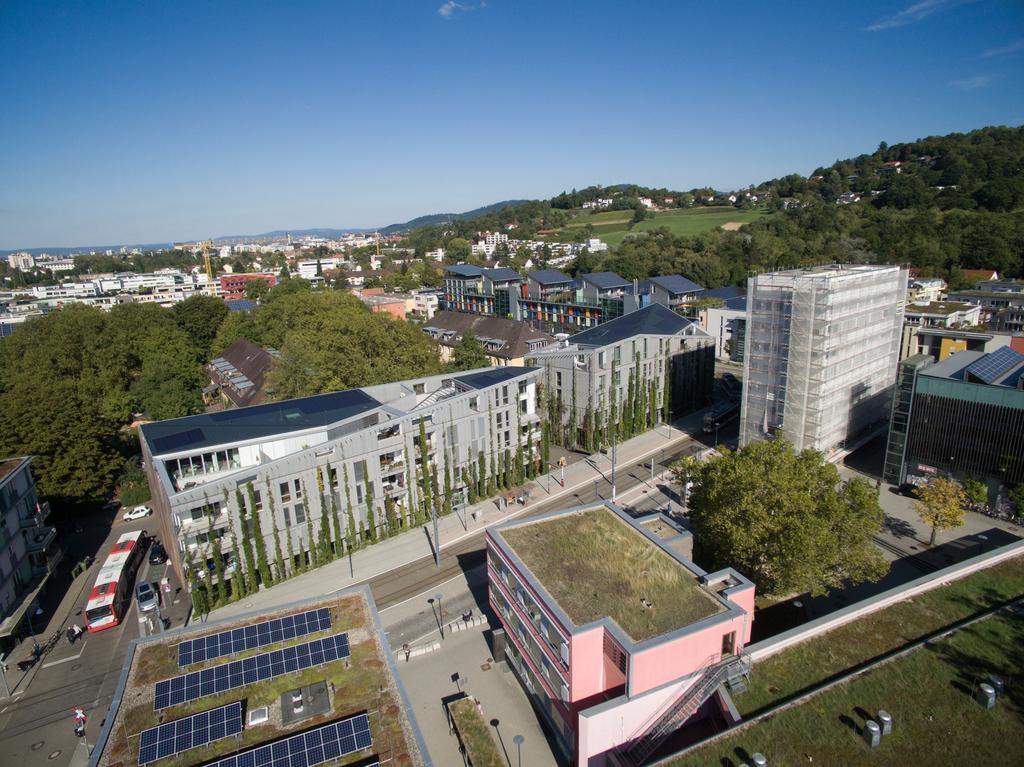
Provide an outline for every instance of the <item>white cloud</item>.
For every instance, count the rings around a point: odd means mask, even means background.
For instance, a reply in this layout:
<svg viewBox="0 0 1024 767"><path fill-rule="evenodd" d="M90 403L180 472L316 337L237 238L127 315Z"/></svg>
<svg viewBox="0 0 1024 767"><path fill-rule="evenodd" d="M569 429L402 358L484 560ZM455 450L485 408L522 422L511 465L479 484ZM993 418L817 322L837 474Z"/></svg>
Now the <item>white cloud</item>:
<svg viewBox="0 0 1024 767"><path fill-rule="evenodd" d="M450 18L455 12L471 10L472 6L465 5L454 0L447 0L437 9L437 13L444 18Z"/></svg>
<svg viewBox="0 0 1024 767"><path fill-rule="evenodd" d="M988 49L981 54L981 58L988 58L999 57L1013 54L1024 49L1024 37L1002 47Z"/></svg>
<svg viewBox="0 0 1024 767"><path fill-rule="evenodd" d="M895 14L877 21L867 27L867 31L882 31L901 27L916 23L934 15L975 0L921 0Z"/></svg>
<svg viewBox="0 0 1024 767"><path fill-rule="evenodd" d="M991 83L994 78L990 75L977 75L970 77L958 79L949 82L952 86L965 91L969 91L979 89L985 87Z"/></svg>

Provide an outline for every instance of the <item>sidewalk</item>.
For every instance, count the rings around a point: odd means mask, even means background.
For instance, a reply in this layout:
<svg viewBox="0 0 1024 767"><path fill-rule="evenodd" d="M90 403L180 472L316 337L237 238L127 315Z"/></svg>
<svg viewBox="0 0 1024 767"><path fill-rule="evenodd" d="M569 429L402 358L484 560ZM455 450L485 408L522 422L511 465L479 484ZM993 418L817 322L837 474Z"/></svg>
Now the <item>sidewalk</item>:
<svg viewBox="0 0 1024 767"><path fill-rule="evenodd" d="M98 565L94 564L73 579L69 575L75 563L66 558L51 577L46 596L40 606L44 614L32 617L32 626L36 640L42 647L50 637L59 632L60 636L55 646L23 673L18 667L18 662L31 658L33 646L33 637L24 638L5 661L8 665L6 676L12 698L17 698L25 692L38 672L53 661L56 657L80 652L86 638L82 636L73 647L69 646L64 631L74 622L84 625L76 614L81 608L83 594L93 580ZM0 685L0 699L3 699L3 689Z"/></svg>
<svg viewBox="0 0 1024 767"><path fill-rule="evenodd" d="M211 613L207 620L219 620L258 610L269 610L288 603L335 591L363 582L417 560L433 555L432 545L433 525L429 521L424 527L412 529L393 538L376 543L347 557L311 571L238 602L220 608ZM531 500L523 506L513 505L501 512L495 499L489 499L466 508L464 525L462 515L454 513L438 520L438 536L442 550L495 524L515 518L554 498L564 498L566 507L574 505L573 492L610 479L611 457L600 454L586 457L565 467L565 488L559 485L560 468L525 485L531 490ZM676 448L700 429L703 421L703 410L676 421L674 426L663 425L620 444L617 449L617 485L621 483L635 464L653 458L659 460L660 454Z"/></svg>

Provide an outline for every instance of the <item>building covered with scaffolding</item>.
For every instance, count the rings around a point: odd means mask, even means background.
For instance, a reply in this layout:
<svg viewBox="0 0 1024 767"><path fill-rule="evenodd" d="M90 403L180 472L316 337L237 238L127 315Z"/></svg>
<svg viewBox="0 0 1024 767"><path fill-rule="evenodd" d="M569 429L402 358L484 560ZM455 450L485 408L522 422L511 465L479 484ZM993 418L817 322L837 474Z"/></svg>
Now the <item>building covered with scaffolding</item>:
<svg viewBox="0 0 1024 767"><path fill-rule="evenodd" d="M899 266L827 265L762 274L748 280L746 355L744 365L744 391L741 416L740 445L778 434L791 441L797 450L811 448L827 454L865 433L888 415L899 353L908 272Z"/></svg>

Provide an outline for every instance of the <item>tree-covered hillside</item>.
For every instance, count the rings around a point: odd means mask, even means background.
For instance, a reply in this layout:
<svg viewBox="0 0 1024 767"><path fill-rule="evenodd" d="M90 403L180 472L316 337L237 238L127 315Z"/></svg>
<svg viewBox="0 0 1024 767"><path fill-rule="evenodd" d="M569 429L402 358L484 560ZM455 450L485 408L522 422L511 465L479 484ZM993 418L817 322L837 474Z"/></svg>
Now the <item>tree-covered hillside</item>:
<svg viewBox="0 0 1024 767"><path fill-rule="evenodd" d="M556 229L581 214L578 207L601 198L612 199L611 209L634 209L645 196L661 208L703 206L764 207L774 212L735 231L717 230L681 237L647 223L643 232L635 230L608 253L583 255L575 270L611 269L628 278L678 272L709 287L742 282L750 272L832 261L905 263L919 268L923 274L947 277L954 286L962 284L961 269L990 268L1008 276L1024 276L1024 128L993 127L889 146L883 142L874 152L815 169L809 177L796 174L766 181L735 194L736 200L707 188L678 191L627 185L566 191L551 199L512 206L487 215L441 227L423 227L410 233L409 243L421 251L455 243L448 254L456 260L468 253L468 241L476 232L511 227L509 235L522 240L537 236L538 231Z"/></svg>

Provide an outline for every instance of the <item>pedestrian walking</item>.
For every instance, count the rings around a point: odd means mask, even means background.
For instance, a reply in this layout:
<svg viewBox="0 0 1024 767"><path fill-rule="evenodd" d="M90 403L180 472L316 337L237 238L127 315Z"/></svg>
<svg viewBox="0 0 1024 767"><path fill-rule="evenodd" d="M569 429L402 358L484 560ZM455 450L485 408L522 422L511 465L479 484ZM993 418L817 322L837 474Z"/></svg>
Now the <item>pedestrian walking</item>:
<svg viewBox="0 0 1024 767"><path fill-rule="evenodd" d="M76 641L84 632L82 628L78 624L73 624L73 629L75 636Z"/></svg>
<svg viewBox="0 0 1024 767"><path fill-rule="evenodd" d="M73 646L76 638L76 635L72 626L69 626L66 631L66 635L69 646Z"/></svg>

